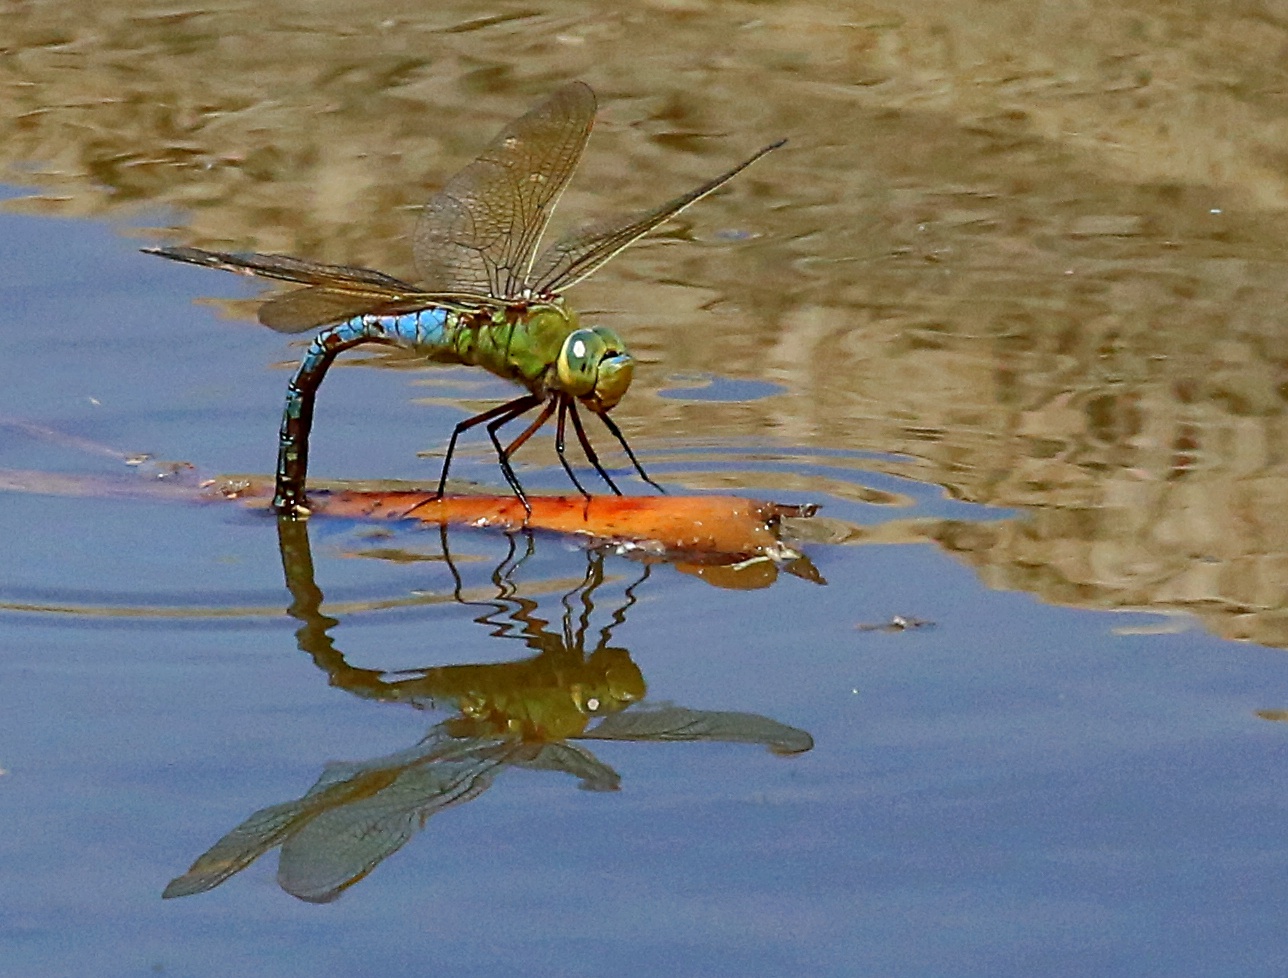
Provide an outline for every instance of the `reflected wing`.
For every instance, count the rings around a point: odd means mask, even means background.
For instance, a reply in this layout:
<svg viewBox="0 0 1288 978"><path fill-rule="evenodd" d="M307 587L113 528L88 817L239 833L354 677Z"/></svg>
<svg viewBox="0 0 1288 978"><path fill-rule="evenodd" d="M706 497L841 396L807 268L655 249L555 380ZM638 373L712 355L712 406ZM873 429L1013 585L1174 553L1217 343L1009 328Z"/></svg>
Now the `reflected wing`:
<svg viewBox="0 0 1288 978"><path fill-rule="evenodd" d="M727 711L703 711L680 707L662 707L651 709L637 709L607 716L596 726L583 735L581 739L647 741L695 741L761 743L775 753L792 754L811 750L814 739L806 732L760 715Z"/></svg>
<svg viewBox="0 0 1288 978"><path fill-rule="evenodd" d="M257 811L222 838L196 860L185 874L172 880L163 891L163 899L192 895L210 890L246 867L265 852L279 844L301 825L314 815L314 806L304 804L304 800L295 800Z"/></svg>
<svg viewBox="0 0 1288 978"><path fill-rule="evenodd" d="M171 881L162 895L168 899L208 891L246 867L267 850L282 845L278 879L285 891L310 902L328 902L370 872L378 863L402 846L430 815L452 805L467 801L484 791L517 748L513 742L493 739L455 739L439 724L414 748L371 761L331 763L304 797L257 811L218 841L181 876Z"/></svg>
<svg viewBox="0 0 1288 978"><path fill-rule="evenodd" d="M687 193L647 212L609 219L572 232L545 250L534 265L530 286L538 295L559 293L587 277L629 245L697 201L722 186L740 172L769 152L783 145L787 140L781 140L763 148L730 170Z"/></svg>
<svg viewBox="0 0 1288 978"><path fill-rule="evenodd" d="M394 780L376 793L321 812L284 840L279 861L278 883L287 893L312 903L332 902L346 889L367 876L378 864L402 847L439 810L474 799L490 786L515 746L505 742L474 740L461 742L453 753L441 753L426 763L400 770Z"/></svg>
<svg viewBox="0 0 1288 978"><path fill-rule="evenodd" d="M408 311L436 305L467 309L489 301L486 295L426 293L412 285L378 271L354 266L325 264L283 255L251 253L225 253L187 247L168 248L142 249L147 253L182 262L280 281L302 284L308 287L271 297L260 306L258 317L262 324L279 332L294 333L343 321L365 313L377 311Z"/></svg>
<svg viewBox="0 0 1288 978"><path fill-rule="evenodd" d="M554 207L579 160L592 125L596 107L595 95L587 85L575 82L565 86L504 129L475 161L453 176L425 206L414 236L413 251L423 286L427 291L465 292L502 298L517 297L523 292L539 241Z"/></svg>
<svg viewBox="0 0 1288 978"><path fill-rule="evenodd" d="M513 766L536 770L548 770L565 772L579 779L579 789L591 791L614 791L620 788L620 776L616 771L599 760L587 750L566 742L553 742L539 745L538 749L526 758L512 760Z"/></svg>

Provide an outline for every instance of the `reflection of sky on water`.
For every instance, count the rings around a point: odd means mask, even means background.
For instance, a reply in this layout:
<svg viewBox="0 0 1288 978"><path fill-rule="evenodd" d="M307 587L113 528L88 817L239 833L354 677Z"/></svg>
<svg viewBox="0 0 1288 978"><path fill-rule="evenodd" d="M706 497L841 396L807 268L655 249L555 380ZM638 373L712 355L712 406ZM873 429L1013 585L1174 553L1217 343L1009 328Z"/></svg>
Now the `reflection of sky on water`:
<svg viewBox="0 0 1288 978"><path fill-rule="evenodd" d="M782 386L762 382L731 379L702 374L676 374L666 378L668 386L659 391L659 396L671 399L698 402L726 401L731 402L743 402L772 397L783 392Z"/></svg>
<svg viewBox="0 0 1288 978"><path fill-rule="evenodd" d="M595 754L624 775L623 791L605 797L518 772L499 790L442 817L342 901L339 920L303 917L283 905L266 866L178 910L159 910L159 887L213 839L255 808L307 787L326 760L378 756L419 736L425 720L414 711L374 708L326 685L295 649L294 624L283 616L234 628L196 629L154 621L133 630L74 620L54 629L26 616L0 619L12 680L4 685L7 850L25 885L19 964L35 975L48 958L40 923L77 909L76 948L54 956L70 968L118 945L121 926L169 968L223 974L202 962L235 926L239 946L269 957L282 942L316 968L322 935L353 927L341 957L356 966L396 968L430 916L435 948L496 967L506 960L547 961L543 935L575 932L588 972L627 952L643 971L660 970L679 945L709 969L731 959L755 974L805 966L841 975L854 964L934 974L956 943L976 947L974 973L1026 974L1009 956L1018 941L1038 960L1068 960L1092 929L1119 953L1177 968L1210 950L1189 940L1196 929L1269 936L1234 900L1274 907L1274 873L1246 873L1278 849L1275 793L1278 726L1255 719L1251 710L1282 701L1282 653L1231 645L1205 635L1113 636L1122 617L1041 606L1024 594L991 591L927 546L815 547L827 588L786 578L767 592L720 592L662 571L653 575L618 636L646 672L652 698L787 717L814 734L816 750L785 763L732 745L597 745ZM445 661L493 660L501 649L462 609L440 604L415 615L352 615L336 630L357 663L412 666L441 650ZM274 568L271 527L180 508L191 537L223 544L220 554L182 554L194 574L229 561L257 577ZM441 567L346 559L324 533L315 556L329 591L344 597L448 583ZM530 574L575 576L585 557L550 540L539 546ZM466 578L483 587L500 540L465 533ZM934 620L935 628L895 634L858 632L854 625L899 613ZM1140 899L1166 879L1169 919L1142 930ZM131 517L165 522L167 509L134 502ZM72 505L43 499L46 513L69 514ZM612 558L624 583L638 570Z"/></svg>
<svg viewBox="0 0 1288 978"><path fill-rule="evenodd" d="M1288 702L1282 651L1213 638L1213 632L1274 638L1282 613L1280 312L1283 176L1272 169L1278 126L1255 124L1274 99L1279 26L1192 10L1185 29L1139 4L1071 10L1014 34L1016 5L952 5L841 28L793 3L722 37L724 69L689 70L711 51L702 16L669 21L665 58L611 58L612 43L641 44L630 22L561 34L559 72L588 76L608 107L568 201L577 216L656 199L781 133L793 142L672 235L621 260L574 298L634 344L643 365L618 420L662 481L823 504L831 533L805 545L829 585L783 577L767 591L732 593L660 568L620 632L658 700L768 715L811 731L816 750L785 763L733 745L597 745L625 787L606 797L518 771L502 790L445 815L327 913L294 904L259 865L212 894L162 905L159 891L201 849L256 808L305 790L328 760L382 756L423 734L423 716L369 705L329 686L295 648L270 521L232 508L6 494L0 513L0 596L271 611L197 622L0 613L0 812L5 866L22 885L0 897L6 963L26 975L402 973L434 961L462 974L1123 974L1274 973L1281 960L1282 726L1256 717ZM337 112L301 111L318 77L277 87L264 75L185 77L162 58L133 58L131 72L175 79L189 133L212 166L147 162L148 114L125 102L85 105L81 89L119 76L47 46L7 65L31 71L40 112L10 126L9 150L59 149L27 170L66 196L41 208L76 212L133 195L174 222L198 240L395 267L416 200L548 85L509 72L460 72L463 46L490 65L543 64L542 18L432 37L437 76L364 53L427 44L421 23L345 41L350 66L320 88ZM291 345L191 301L254 294L245 284L143 258L119 228L0 211L0 413L214 472L269 470ZM431 480L448 430L478 391L467 376L364 368L335 370L318 402L317 475ZM495 660L498 649L461 608L445 604L347 616L335 632L356 662L388 667ZM358 601L443 587L442 567L352 558L367 528L317 523L318 577L330 600ZM120 464L0 430L0 468L119 475ZM585 557L547 538L526 570L536 580L580 575ZM133 24L132 38L200 37L215 17ZM535 445L524 479L547 491L566 485L546 449ZM470 444L458 462L462 478L496 484L486 446ZM480 587L502 541L467 534ZM900 615L936 625L894 633L856 628ZM305 24L318 73L337 50ZM783 62L775 45L808 42L814 55ZM704 392L665 379L682 372L715 379ZM1236 68L1245 86L1206 85Z"/></svg>

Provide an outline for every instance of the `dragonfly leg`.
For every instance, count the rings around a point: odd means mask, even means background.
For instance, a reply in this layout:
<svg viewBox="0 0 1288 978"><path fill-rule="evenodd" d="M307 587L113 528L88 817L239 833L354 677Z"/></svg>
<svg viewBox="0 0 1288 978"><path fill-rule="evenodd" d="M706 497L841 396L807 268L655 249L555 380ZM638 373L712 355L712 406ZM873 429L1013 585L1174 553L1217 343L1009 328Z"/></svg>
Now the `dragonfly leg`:
<svg viewBox="0 0 1288 978"><path fill-rule="evenodd" d="M584 430L575 402L569 402L574 428L582 448L591 464L615 495L622 496L621 491L602 466L596 453Z"/></svg>
<svg viewBox="0 0 1288 978"><path fill-rule="evenodd" d="M286 403L280 430L275 492L271 508L277 514L291 518L307 517L309 511L305 494L309 446L308 441L312 425L316 393L328 369L340 353L364 343L395 345L395 341L382 335L372 335L366 332L368 326L363 319L356 319L319 334L311 343L288 387Z"/></svg>
<svg viewBox="0 0 1288 978"><path fill-rule="evenodd" d="M484 411L457 424L454 429L450 438L435 496L437 498L443 498L449 468L459 436L477 425L504 417L503 424L541 403L538 397L528 394ZM515 483L511 476L506 476L513 489ZM516 489L516 493L522 498L522 493ZM503 471L506 464L502 461Z"/></svg>
<svg viewBox="0 0 1288 978"><path fill-rule="evenodd" d="M557 455L563 467L573 483L580 492L588 501L592 495L583 487L566 458L565 451L565 440L566 418L570 406L572 409L575 426L580 427L576 419L575 403L569 399L560 397L559 403L556 438L556 449Z"/></svg>
<svg viewBox="0 0 1288 978"><path fill-rule="evenodd" d="M651 479L647 474L626 441L623 434L608 414L601 412L598 416L620 444L636 470L643 480L665 495L665 489Z"/></svg>
<svg viewBox="0 0 1288 978"><path fill-rule="evenodd" d="M509 484L524 506L525 510L531 515L531 507L510 464L510 457L547 421L554 410L556 400L552 397L531 424L505 448L501 446L497 433L502 426L538 404L541 400L535 395L513 402L518 409L520 402L532 401L519 409L505 416L496 418L487 425L489 435L497 451L500 465Z"/></svg>

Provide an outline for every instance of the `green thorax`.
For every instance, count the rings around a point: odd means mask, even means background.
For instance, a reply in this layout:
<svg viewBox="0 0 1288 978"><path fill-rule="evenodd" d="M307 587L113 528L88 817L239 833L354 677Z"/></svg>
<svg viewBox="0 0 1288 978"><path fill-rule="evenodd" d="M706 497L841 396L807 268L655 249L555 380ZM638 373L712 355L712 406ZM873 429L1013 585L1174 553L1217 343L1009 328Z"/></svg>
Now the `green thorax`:
<svg viewBox="0 0 1288 978"><path fill-rule="evenodd" d="M478 366L537 393L544 393L553 382L558 358L568 336L580 327L576 313L565 308L561 300L532 306L510 306L500 309L450 315L445 325L442 345L430 353L432 359Z"/></svg>

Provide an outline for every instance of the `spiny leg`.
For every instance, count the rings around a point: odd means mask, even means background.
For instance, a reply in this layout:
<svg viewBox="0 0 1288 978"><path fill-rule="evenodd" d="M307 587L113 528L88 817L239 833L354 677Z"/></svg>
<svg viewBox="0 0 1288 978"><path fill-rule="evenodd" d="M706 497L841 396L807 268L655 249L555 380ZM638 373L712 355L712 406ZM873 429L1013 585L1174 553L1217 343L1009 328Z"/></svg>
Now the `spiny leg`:
<svg viewBox="0 0 1288 978"><path fill-rule="evenodd" d="M479 424L503 417L502 424L527 411L541 402L537 396L528 394L494 407L457 424L452 432L441 472L439 484L435 494L436 498L443 498L449 468L459 436ZM515 489L514 480L507 474L507 479ZM502 461L503 471L507 468L506 463ZM522 498L522 493L516 489L516 493ZM501 447L497 445L498 453Z"/></svg>
<svg viewBox="0 0 1288 978"><path fill-rule="evenodd" d="M357 332L367 327L360 319L320 333L311 343L288 387L286 404L280 429L275 492L272 508L275 513L294 519L309 515L305 491L309 448L308 441L312 425L316 393L329 367L340 353L364 343L396 344L390 338Z"/></svg>
<svg viewBox="0 0 1288 978"><path fill-rule="evenodd" d="M566 418L570 405L572 408L575 425L580 426L576 420L576 409L572 401L562 396L559 401L556 435L556 449L557 455L564 469L575 486L587 500L591 499L591 494L583 487L566 458L565 451L565 440Z"/></svg>
<svg viewBox="0 0 1288 978"><path fill-rule="evenodd" d="M623 434L613 420L605 412L597 415L617 440L632 463L634 467L643 480L663 494L667 493L665 489L651 479L647 474L626 441Z"/></svg>
<svg viewBox="0 0 1288 978"><path fill-rule="evenodd" d="M531 507L513 470L509 460L512 454L518 450L549 418L553 412L555 402L552 397L545 405L537 417L509 446L502 448L498 436L498 429L542 402L537 395L530 395L513 403L517 409L522 401L524 407L492 420L487 426L488 433L498 454L498 459L504 475L512 489L523 505L528 514L531 515Z"/></svg>
<svg viewBox="0 0 1288 978"><path fill-rule="evenodd" d="M602 466L596 453L584 430L575 402L569 402L574 428L581 446L587 458L596 471L606 483L616 496L622 496L621 491Z"/></svg>

